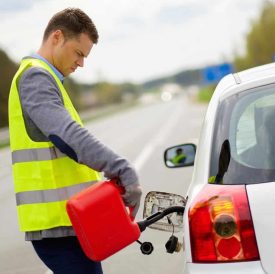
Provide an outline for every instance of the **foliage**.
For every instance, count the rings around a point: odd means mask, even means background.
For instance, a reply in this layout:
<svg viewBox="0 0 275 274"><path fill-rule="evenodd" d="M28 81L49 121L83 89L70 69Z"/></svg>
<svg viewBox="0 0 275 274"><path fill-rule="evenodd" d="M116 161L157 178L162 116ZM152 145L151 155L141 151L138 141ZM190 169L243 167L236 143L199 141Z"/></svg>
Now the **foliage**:
<svg viewBox="0 0 275 274"><path fill-rule="evenodd" d="M99 106L105 105L111 103L118 103L122 102L122 93L120 88L119 85L115 85L107 82L100 82L95 85L92 91L95 94L96 98L98 107Z"/></svg>
<svg viewBox="0 0 275 274"><path fill-rule="evenodd" d="M71 78L70 77L64 80L64 86L74 105L77 110L81 110L81 108L82 108L80 99L81 93L81 89L80 85Z"/></svg>
<svg viewBox="0 0 275 274"><path fill-rule="evenodd" d="M204 87L199 91L198 96L198 100L201 102L209 102L214 92L216 86L214 85L211 85Z"/></svg>
<svg viewBox="0 0 275 274"><path fill-rule="evenodd" d="M8 125L8 99L10 87L13 77L17 69L17 65L13 62L10 59L3 50L0 50L0 78L1 76L0 85L0 127L4 127Z"/></svg>
<svg viewBox="0 0 275 274"><path fill-rule="evenodd" d="M272 59L275 54L275 38L274 34L275 30L275 4L270 1L265 1L260 15L258 19L253 22L251 29L246 38L246 52L244 56L237 56L235 59L235 66L237 70L242 70L256 66L261 65L272 62Z"/></svg>
<svg viewBox="0 0 275 274"><path fill-rule="evenodd" d="M124 83L120 84L120 87L121 91L123 94L128 93L132 94L135 97L137 97L140 91L141 91L141 87L138 85L131 83Z"/></svg>

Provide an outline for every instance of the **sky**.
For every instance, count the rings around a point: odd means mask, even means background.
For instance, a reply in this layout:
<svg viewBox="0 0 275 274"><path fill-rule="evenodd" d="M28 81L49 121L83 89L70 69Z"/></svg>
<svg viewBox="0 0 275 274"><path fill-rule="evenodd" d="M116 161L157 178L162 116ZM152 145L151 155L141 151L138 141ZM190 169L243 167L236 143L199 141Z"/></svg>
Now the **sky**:
<svg viewBox="0 0 275 274"><path fill-rule="evenodd" d="M68 7L79 7L91 17L99 32L99 42L93 48L85 63L84 68L80 68L71 76L79 82L92 83L99 81L109 81L117 83L128 81L138 83L179 72L186 69L190 69L213 65L232 60L235 53L242 54L245 48L245 37L251 27L251 23L258 18L264 0L115 0L0 0L0 46L15 62L20 62L21 58L35 52L40 46L44 30L51 16L61 10Z"/></svg>

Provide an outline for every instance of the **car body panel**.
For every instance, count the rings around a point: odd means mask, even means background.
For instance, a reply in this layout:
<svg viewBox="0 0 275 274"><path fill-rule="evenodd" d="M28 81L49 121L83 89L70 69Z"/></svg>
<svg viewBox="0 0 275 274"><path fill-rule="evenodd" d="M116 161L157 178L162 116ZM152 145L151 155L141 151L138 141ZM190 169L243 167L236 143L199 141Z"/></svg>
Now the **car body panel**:
<svg viewBox="0 0 275 274"><path fill-rule="evenodd" d="M263 274L267 273L263 270L261 263L259 261L255 261L255 262L230 263L208 264L198 264L188 263L186 264L186 268L184 270L184 274L222 274L231 274L235 273L250 274Z"/></svg>
<svg viewBox="0 0 275 274"><path fill-rule="evenodd" d="M247 185L247 193L249 200L251 213L254 225L258 247L262 264L267 273L274 273L275 267L274 253L275 239L275 223L274 219L275 213L275 181L270 183L256 184L251 185Z"/></svg>
<svg viewBox="0 0 275 274"><path fill-rule="evenodd" d="M223 137L216 139L216 124L222 112L221 109L226 109L228 102L233 102L231 111L247 93L251 94L255 91L262 96L261 90L265 91L268 85L272 84L270 93L275 94L275 63L261 66L237 73L227 75L219 82L209 103L207 111L203 121L196 153L192 179L187 192L187 201L183 218L184 240L184 248L183 271L186 274L207 274L237 273L248 274L275 273L275 261L273 258L273 247L275 243L275 181L262 183L253 177L254 181L250 182L243 182L246 186L249 208L251 215L257 242L260 260L254 261L237 261L233 262L223 261L208 263L193 263L190 240L190 233L188 212L191 205L205 186L210 182L214 184L220 183L223 184L223 181L212 181L209 179L216 176L210 173L211 159L216 153L212 148L219 148L216 141L224 141ZM231 184L239 184L239 178L243 173L238 174L234 168L233 173L237 176L237 180L228 182L228 187ZM262 169L263 175L270 171ZM229 135L225 139L230 140ZM257 175L259 170L255 169ZM275 168L271 167L274 172ZM235 101L230 100L234 98Z"/></svg>
<svg viewBox="0 0 275 274"><path fill-rule="evenodd" d="M270 219L274 218L275 214L275 183L255 184L247 186L248 196L251 209L252 218L255 226L255 231L259 249L260 256L262 261L233 263L201 264L196 264L192 263L191 247L190 242L189 231L188 210L192 202L208 181L213 138L218 107L221 102L230 96L253 88L275 83L275 64L270 64L262 66L244 71L234 75L232 74L227 76L222 79L216 88L208 107L202 126L197 149L192 180L187 193L188 201L187 199L186 210L184 216L184 225L185 265L185 274L200 273L239 273L275 273L275 261L272 257L272 243L275 243L275 221L270 227ZM262 203L265 196L270 198ZM273 200L272 205L269 203ZM264 193L258 194L262 191Z"/></svg>

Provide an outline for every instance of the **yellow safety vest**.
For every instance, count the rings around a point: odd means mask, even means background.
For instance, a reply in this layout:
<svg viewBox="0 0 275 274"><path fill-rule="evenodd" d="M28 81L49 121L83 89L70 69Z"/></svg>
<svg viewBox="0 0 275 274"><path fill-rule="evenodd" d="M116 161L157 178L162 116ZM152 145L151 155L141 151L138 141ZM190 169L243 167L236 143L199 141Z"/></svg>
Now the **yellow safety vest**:
<svg viewBox="0 0 275 274"><path fill-rule="evenodd" d="M186 155L184 154L179 154L181 155L176 155L172 160L173 164L177 165L177 164L181 163L182 160L186 158Z"/></svg>
<svg viewBox="0 0 275 274"><path fill-rule="evenodd" d="M18 84L21 76L29 67L39 67L44 69L50 73L54 78L61 93L63 98L64 106L74 120L82 126L82 122L69 97L60 80L49 66L41 60L29 58L30 59L23 59L19 68L12 82L9 99L9 119L10 145L12 153L12 166L20 231L34 231L48 229L61 226L72 226L65 208L66 202L70 196L86 188L100 179L100 174L86 166L76 162L62 153L50 142L37 142L32 140L27 133L22 111L18 88Z"/></svg>

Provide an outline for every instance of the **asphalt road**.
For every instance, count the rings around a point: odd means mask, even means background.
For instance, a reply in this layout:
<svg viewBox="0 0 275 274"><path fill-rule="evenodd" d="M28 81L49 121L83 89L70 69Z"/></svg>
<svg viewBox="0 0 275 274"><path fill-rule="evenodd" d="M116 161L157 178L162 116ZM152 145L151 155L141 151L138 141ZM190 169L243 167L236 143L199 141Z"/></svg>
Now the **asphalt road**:
<svg viewBox="0 0 275 274"><path fill-rule="evenodd" d="M85 125L95 136L118 153L130 160L137 169L143 189L142 203L146 192L154 190L176 193L185 196L192 174L192 167L176 169L169 169L164 166L163 159L163 152L167 147L188 142L197 142L200 128L206 109L205 105L191 103L185 96L179 96L168 102L163 102L156 98L143 105ZM0 274L43 274L50 273L42 264L34 253L30 244L24 241L24 235L18 231L12 180L10 153L8 148L0 150L0 179L1 183L0 196ZM104 274L129 274L154 273L162 274L171 273L176 274L182 272L183 258L183 253L171 254L166 253L164 246L171 233L148 229L141 235L140 241L151 241L154 246L154 251L150 256L142 255L136 242L103 262ZM143 204L137 216L137 220L142 219ZM179 239L183 236L179 234Z"/></svg>

